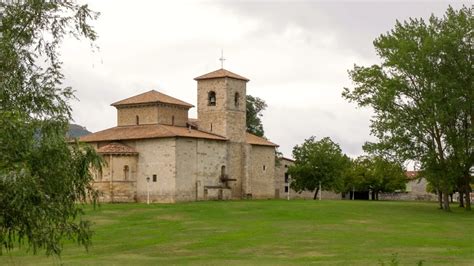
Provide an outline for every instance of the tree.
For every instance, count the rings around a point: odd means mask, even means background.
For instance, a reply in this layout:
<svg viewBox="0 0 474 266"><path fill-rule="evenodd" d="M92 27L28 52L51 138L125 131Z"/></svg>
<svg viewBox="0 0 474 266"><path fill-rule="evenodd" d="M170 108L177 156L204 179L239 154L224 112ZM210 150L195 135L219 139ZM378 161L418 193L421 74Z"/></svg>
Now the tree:
<svg viewBox="0 0 474 266"><path fill-rule="evenodd" d="M329 137L324 138L318 141L313 136L308 139L306 139L304 143L293 148L293 156L295 160L295 164L289 167L288 171L292 178L291 186L295 191L300 192L305 190L314 191L314 199L316 199L319 191L319 185L321 184L322 189L328 190L332 190L336 180L339 180L343 175L346 168L349 164L349 158L343 154L338 144L334 143Z"/></svg>
<svg viewBox="0 0 474 266"><path fill-rule="evenodd" d="M264 133L263 125L261 119L263 115L262 112L266 109L267 105L264 100L260 98L251 96L252 95L247 95L246 102L246 118L247 132L251 133L258 136L263 137Z"/></svg>
<svg viewBox="0 0 474 266"><path fill-rule="evenodd" d="M396 162L392 162L379 156L373 157L368 157L368 169L369 173L365 181L367 186L372 193L372 199L378 200L378 196L380 192L394 192L397 190L401 190L405 189L407 180L404 169L400 164Z"/></svg>
<svg viewBox="0 0 474 266"><path fill-rule="evenodd" d="M66 134L71 116L71 109L67 102L74 98L72 89L63 87L61 83L63 79L58 49L64 37L71 34L77 38L82 37L94 41L96 34L88 23L97 16L85 5L78 5L70 1L6 1L0 2L0 8L3 12L0 31L0 207L0 254L4 250L10 250L16 246L28 246L35 253L40 249L44 249L47 255L60 255L64 239L70 239L87 248L90 243L91 234L90 223L81 218L83 213L80 203L90 200L95 201L96 195L90 184L92 179L90 168L100 168L102 161L91 147L76 143L66 143Z"/></svg>
<svg viewBox="0 0 474 266"><path fill-rule="evenodd" d="M374 114L371 125L371 133L378 138L378 143L368 143L364 149L398 160L413 160L420 162L422 170L432 177L429 181L436 183L436 187L443 196L443 209L450 211L448 195L455 189L458 178L462 177L466 180L471 177L467 174L474 163L474 146L473 113L474 91L472 81L474 69L472 67L474 23L471 8L464 7L456 12L450 7L443 18L438 18L432 15L427 23L421 19L411 19L402 23L397 21L394 29L376 39L374 45L382 64L369 67L356 66L348 73L356 86L352 89L344 88L343 97L362 106L372 107Z"/></svg>

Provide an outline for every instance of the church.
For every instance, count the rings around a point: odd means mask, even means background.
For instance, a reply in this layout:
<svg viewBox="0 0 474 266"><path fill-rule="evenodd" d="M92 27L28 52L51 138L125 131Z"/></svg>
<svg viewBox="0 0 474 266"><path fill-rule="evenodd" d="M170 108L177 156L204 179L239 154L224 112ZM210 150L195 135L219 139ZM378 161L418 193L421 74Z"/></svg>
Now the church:
<svg viewBox="0 0 474 266"><path fill-rule="evenodd" d="M100 172L94 173L94 187L100 192L100 200L104 202L160 202L167 203L219 199L246 199L253 198L262 199L278 197L279 189L275 185L276 164L275 159L277 145L265 139L246 132L246 86L249 79L222 68L196 78L197 86L197 119L189 118L188 111L193 105L157 91L152 90L111 104L117 109L117 126L81 137L79 141L91 144L103 157L106 163Z"/></svg>

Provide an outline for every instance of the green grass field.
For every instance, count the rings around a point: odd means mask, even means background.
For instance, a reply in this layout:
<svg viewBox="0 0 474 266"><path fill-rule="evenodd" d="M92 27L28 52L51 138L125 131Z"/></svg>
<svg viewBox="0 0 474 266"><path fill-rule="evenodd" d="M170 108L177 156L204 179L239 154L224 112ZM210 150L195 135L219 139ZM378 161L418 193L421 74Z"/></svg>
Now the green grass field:
<svg viewBox="0 0 474 266"><path fill-rule="evenodd" d="M424 265L474 265L474 213L468 213L454 206L451 214L436 209L436 203L353 201L276 201L244 201L200 202L173 204L104 204L97 210L87 209L87 217L95 223L93 245L88 253L74 244L66 244L61 260L41 255L34 256L23 251L16 251L0 256L0 265L37 265L41 264L90 265L144 265L196 264L201 265L290 265L294 264L347 265L390 265L390 260L396 260L401 265L415 265L422 260Z"/></svg>

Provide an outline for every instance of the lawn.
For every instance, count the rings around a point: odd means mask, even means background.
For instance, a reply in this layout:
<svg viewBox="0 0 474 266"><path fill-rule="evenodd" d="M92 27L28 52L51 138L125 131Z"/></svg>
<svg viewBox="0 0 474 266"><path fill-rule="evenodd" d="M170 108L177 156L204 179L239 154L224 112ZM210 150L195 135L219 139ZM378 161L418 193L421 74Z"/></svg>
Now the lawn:
<svg viewBox="0 0 474 266"><path fill-rule="evenodd" d="M420 260L425 265L474 265L474 213L468 213L454 206L452 214L437 210L435 203L371 201L295 201L273 200L269 201L216 201L173 204L104 204L97 210L87 209L87 217L95 223L93 245L88 252L74 244L66 244L61 260L41 255L32 256L18 250L0 257L0 264L29 265L55 264L76 265L106 264L123 265L164 265L177 264L220 265L291 265L295 264L344 265L390 265L391 260L398 261L400 265L416 265Z"/></svg>

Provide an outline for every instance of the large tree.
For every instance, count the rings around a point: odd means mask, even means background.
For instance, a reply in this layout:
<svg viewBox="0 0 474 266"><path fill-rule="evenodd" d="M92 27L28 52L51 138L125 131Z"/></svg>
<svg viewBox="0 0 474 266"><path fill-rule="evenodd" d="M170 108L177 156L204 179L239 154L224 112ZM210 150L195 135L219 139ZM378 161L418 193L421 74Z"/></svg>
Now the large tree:
<svg viewBox="0 0 474 266"><path fill-rule="evenodd" d="M63 78L58 50L62 40L69 35L92 40L96 39L96 33L87 23L96 16L86 5L79 5L70 1L4 1L0 2L1 17L0 42L0 252L19 246L28 246L34 253L43 248L47 254L61 254L63 239L70 239L85 247L89 245L92 232L88 221L82 219L82 208L79 203L95 199L95 194L90 185L92 179L89 168L101 166L101 160L92 148L75 143L66 143L66 134L71 116L71 109L67 102L75 98L72 89L62 85Z"/></svg>
<svg viewBox="0 0 474 266"><path fill-rule="evenodd" d="M345 98L362 106L372 107L374 114L371 125L371 133L378 138L378 142L366 145L366 149L401 160L414 160L420 163L422 169L443 195L443 209L450 211L448 194L454 191L460 177L468 184L470 177L469 171L474 163L474 133L473 129L474 91L472 80L474 73L472 57L473 53L474 20L472 14L472 7L464 7L457 11L450 7L442 19L432 15L428 21L421 19L411 19L402 23L397 21L393 30L382 35L374 41L374 46L381 60L381 64L368 67L355 66L349 73L356 86L351 89L345 88L343 94ZM469 190L469 186L465 184L464 189Z"/></svg>
<svg viewBox="0 0 474 266"><path fill-rule="evenodd" d="M342 152L338 144L335 143L328 137L318 140L313 136L308 139L306 139L304 143L293 148L293 156L295 160L295 164L289 167L288 171L292 177L291 186L295 191L300 192L306 190L315 192L314 199L316 199L319 192L319 186L325 190L332 190L337 180L341 180L350 161L348 157L344 154Z"/></svg>
<svg viewBox="0 0 474 266"><path fill-rule="evenodd" d="M247 132L251 133L258 136L263 137L264 133L263 125L261 119L263 115L262 112L266 109L267 105L263 99L249 95L247 95L246 102L246 120Z"/></svg>

